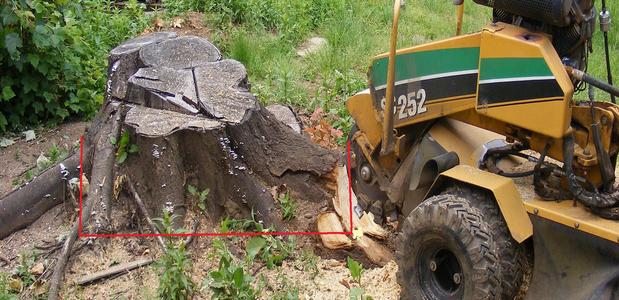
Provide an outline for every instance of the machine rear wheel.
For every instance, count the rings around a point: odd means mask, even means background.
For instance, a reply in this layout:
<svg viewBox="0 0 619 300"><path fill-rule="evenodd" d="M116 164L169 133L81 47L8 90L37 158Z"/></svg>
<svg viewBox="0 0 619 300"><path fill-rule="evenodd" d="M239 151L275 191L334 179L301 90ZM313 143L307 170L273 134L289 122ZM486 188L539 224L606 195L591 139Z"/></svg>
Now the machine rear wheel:
<svg viewBox="0 0 619 300"><path fill-rule="evenodd" d="M484 219L484 213L470 203L467 199L449 194L442 194L428 199L411 212L405 221L398 239L396 255L399 267L398 281L402 287L401 299L500 299L501 287L499 276L498 248L492 237L490 223Z"/></svg>

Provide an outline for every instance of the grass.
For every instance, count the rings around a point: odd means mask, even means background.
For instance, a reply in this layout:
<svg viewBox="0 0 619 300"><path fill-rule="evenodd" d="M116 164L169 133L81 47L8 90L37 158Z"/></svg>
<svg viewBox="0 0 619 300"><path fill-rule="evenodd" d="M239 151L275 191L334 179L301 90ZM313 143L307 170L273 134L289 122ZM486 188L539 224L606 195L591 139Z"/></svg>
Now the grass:
<svg viewBox="0 0 619 300"><path fill-rule="evenodd" d="M217 13L206 12L212 27L224 29L214 31L213 39L227 56L237 59L246 65L254 91L265 104L282 103L300 107L309 113L318 107L340 118L333 126L347 132L352 124L345 107L346 98L367 87L367 70L373 56L388 51L392 1L381 0L371 1L332 0L329 5L330 11L312 27L302 14L296 14L298 26L309 26L304 29L295 29L301 36L291 39L287 27L262 26L255 21L244 20L238 13L231 13L232 18L212 17L222 13L221 6ZM401 16L398 40L398 48L408 47L451 37L455 31L455 8L449 1L419 0L408 2ZM491 9L467 1L463 26L464 33L477 32L491 20ZM590 55L589 73L598 78L606 79L602 36L598 28L594 40L594 52ZM328 46L319 52L304 58L298 57L295 53L301 42L312 36L322 36L328 40ZM619 28L615 23L610 36L612 53L616 53L619 48ZM613 69L619 82L619 56L614 55L612 62ZM611 2L609 9L615 14L619 13L619 1ZM586 99L587 92L577 94L576 99ZM598 91L598 100L610 98ZM311 6L312 0L296 1ZM222 19L236 22L221 25ZM249 8L257 1L250 1L246 4ZM288 2L281 0L271 0L275 3ZM257 17L251 20L261 20Z"/></svg>

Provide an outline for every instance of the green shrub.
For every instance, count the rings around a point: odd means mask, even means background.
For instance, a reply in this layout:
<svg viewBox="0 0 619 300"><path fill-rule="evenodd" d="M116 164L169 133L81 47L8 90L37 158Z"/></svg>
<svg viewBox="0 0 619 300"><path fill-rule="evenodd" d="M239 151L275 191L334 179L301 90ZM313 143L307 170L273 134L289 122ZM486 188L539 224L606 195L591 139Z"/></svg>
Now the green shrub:
<svg viewBox="0 0 619 300"><path fill-rule="evenodd" d="M70 116L91 117L102 102L106 79L107 53L112 47L142 31L147 25L142 8L133 0L122 11L114 8L111 1L89 0L74 1L64 0L49 1L41 0L4 0L0 10L0 102L0 132L43 122L59 122Z"/></svg>

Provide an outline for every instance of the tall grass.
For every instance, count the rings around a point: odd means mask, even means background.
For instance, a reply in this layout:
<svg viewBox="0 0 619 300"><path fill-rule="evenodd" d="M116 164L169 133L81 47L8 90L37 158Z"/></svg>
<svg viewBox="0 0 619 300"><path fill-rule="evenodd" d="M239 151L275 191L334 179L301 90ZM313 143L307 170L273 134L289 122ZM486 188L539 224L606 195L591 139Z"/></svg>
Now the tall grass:
<svg viewBox="0 0 619 300"><path fill-rule="evenodd" d="M373 57L388 50L393 4L392 0L295 0L167 0L167 2L179 1L192 4L194 8L206 13L208 22L214 30L213 38L227 55L241 61L246 65L254 90L264 103L286 103L311 111L319 107L346 119L345 100L357 91L366 88L368 67ZM408 47L454 36L455 30L455 9L450 1L422 0L407 1L401 17L397 47ZM463 29L466 34L476 32L491 21L491 9L466 1ZM594 41L594 52L590 57L589 71L594 77L606 78L601 34L597 32ZM302 42L312 36L322 36L328 40L328 46L319 52L303 58L297 56L295 52ZM619 25L614 24L610 37L613 69L619 83L619 56L615 54L619 48ZM619 15L619 1L609 1L611 12ZM337 125L347 129L349 122L345 121ZM598 93L600 99L606 99L606 95ZM580 100L586 93L577 96Z"/></svg>

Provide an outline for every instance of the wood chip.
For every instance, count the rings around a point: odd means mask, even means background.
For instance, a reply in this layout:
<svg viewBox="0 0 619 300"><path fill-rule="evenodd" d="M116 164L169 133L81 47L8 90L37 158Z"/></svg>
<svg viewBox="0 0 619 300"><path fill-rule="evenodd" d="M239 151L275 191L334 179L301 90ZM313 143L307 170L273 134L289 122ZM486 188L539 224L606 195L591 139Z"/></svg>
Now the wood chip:
<svg viewBox="0 0 619 300"><path fill-rule="evenodd" d="M368 212L361 217L359 224L365 234L376 238L382 240L386 239L389 233L379 225L374 222L374 217L372 213Z"/></svg>
<svg viewBox="0 0 619 300"><path fill-rule="evenodd" d="M320 232L344 232L343 228L339 218L336 213L332 212L327 212L319 215L317 220L318 230ZM353 244L351 240L347 236L343 234L324 234L320 235L322 243L326 248L331 249L347 249L352 248Z"/></svg>
<svg viewBox="0 0 619 300"><path fill-rule="evenodd" d="M367 236L362 236L360 239L356 240L356 245L363 250L363 251L370 260L378 265L383 266L387 264L390 261L394 259L393 253L387 248L381 244L375 241L371 238Z"/></svg>

